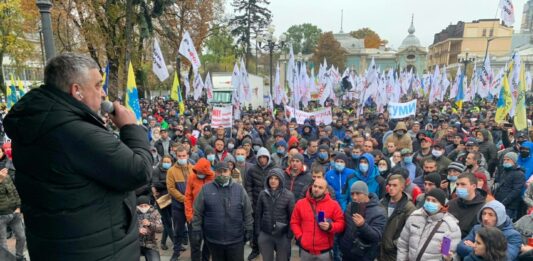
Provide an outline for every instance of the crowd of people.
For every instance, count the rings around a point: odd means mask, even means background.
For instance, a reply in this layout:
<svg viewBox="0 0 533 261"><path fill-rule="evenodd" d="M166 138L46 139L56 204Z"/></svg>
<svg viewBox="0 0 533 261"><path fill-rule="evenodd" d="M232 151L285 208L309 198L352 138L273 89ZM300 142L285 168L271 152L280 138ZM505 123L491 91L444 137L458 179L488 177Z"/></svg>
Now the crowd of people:
<svg viewBox="0 0 533 261"><path fill-rule="evenodd" d="M16 110L7 117L8 133L18 143L18 152L13 155L15 164L34 155L20 148L23 138L39 140L40 131L32 132L24 119L43 124L51 131L61 124L67 124L66 134L80 132L85 138L72 143L62 140L64 134L47 134L47 144L60 144L53 155L54 146L46 146L47 151L38 151L43 157L31 166L12 166L9 146L3 146L0 157L0 243L4 248L8 226L17 239L16 256L22 261L25 239L22 217L27 221L25 233L31 236L30 251L46 253L55 238L84 236L79 242L65 242L69 255L80 255L81 244L96 245L99 238L114 238L107 246L98 245L98 258L109 258L108 253L115 251L111 259L126 260L135 240L140 244L140 252L149 261L160 259L159 249L167 250L172 241L172 260L176 260L189 245L193 261L221 260L236 261L245 260L244 245L249 241L252 250L247 259L252 260L261 255L263 260L290 260L292 244L298 245L300 260L533 260L533 129L517 131L509 123L497 124L494 118L495 104L482 100L467 104L459 111L448 102L431 104L419 99L416 117L392 120L387 112L378 113L368 106L357 116L358 102L350 100L332 108L332 124L318 123L313 116L301 123L287 117L281 107L272 112L265 108L245 108L231 129L210 125L210 107L205 98L198 100L187 99L185 113L179 114L177 103L164 97L141 99L142 121L146 135L130 123L117 121L117 115L103 115L101 120L108 132L114 132L134 153L117 143L106 145L91 130L68 125L69 117L39 118ZM97 198L71 194L56 207L68 206L71 212L53 212L46 205L58 201L59 191L66 193L80 187ZM87 236L86 231L68 231L91 212L102 213L102 219L86 224L100 232ZM39 166L46 166L46 173L58 173L52 178L41 179L50 186L38 187L28 179L28 173L38 172ZM95 169L99 172L86 178L104 186L105 190L82 179L71 179L61 174ZM136 220L129 222L122 214L132 199L126 192L134 190L136 195ZM122 174L143 167L147 162L153 162L148 180L139 172L133 181ZM83 153L84 159L77 163L60 149ZM83 95L71 89L73 95L86 104L87 89L80 88ZM90 155L99 146L106 146L107 157ZM115 162L105 158L116 156L114 150L121 150L122 156ZM135 227L135 237L130 237L131 226L119 227L122 221ZM84 119L91 121L94 113L83 112ZM26 103L22 100L24 106L46 106L39 103ZM46 237L46 231L52 227L55 232ZM53 247L51 255L62 256ZM115 203L109 206L101 203L108 200ZM40 197L28 197L32 193L39 193ZM528 106L530 120L533 106ZM104 213L112 217L104 220ZM31 179L39 180L35 173ZM157 240L156 233L163 233Z"/></svg>

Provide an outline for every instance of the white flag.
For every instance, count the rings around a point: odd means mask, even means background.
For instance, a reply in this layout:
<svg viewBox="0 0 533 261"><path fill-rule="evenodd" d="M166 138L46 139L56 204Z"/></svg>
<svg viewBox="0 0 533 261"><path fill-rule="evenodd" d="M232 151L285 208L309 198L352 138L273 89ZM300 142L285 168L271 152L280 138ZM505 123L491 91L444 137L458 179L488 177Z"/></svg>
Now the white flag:
<svg viewBox="0 0 533 261"><path fill-rule="evenodd" d="M492 96L497 97L498 97L499 94L502 86L502 81L504 74L505 71L504 68L507 68L507 63L505 66L501 68L497 75L496 74L493 78L491 85L491 89L490 92Z"/></svg>
<svg viewBox="0 0 533 261"><path fill-rule="evenodd" d="M429 103L432 104L433 104L438 96L440 96L440 86L441 76L439 67L436 64L433 76L431 80L431 87L429 97Z"/></svg>
<svg viewBox="0 0 533 261"><path fill-rule="evenodd" d="M288 87L292 92L294 87L293 84L296 69L295 62L292 46L291 44L289 47L289 57L287 65L287 77Z"/></svg>
<svg viewBox="0 0 533 261"><path fill-rule="evenodd" d="M447 77L446 67L445 65L442 73L441 86L441 88L440 97L438 97L439 101L443 101L446 93L448 89L449 85L450 87L450 82Z"/></svg>
<svg viewBox="0 0 533 261"><path fill-rule="evenodd" d="M455 99L458 93L459 82L461 78L462 71L461 67L458 67L455 79L452 85L450 90L449 99Z"/></svg>
<svg viewBox="0 0 533 261"><path fill-rule="evenodd" d="M241 94L240 92L241 98L241 102L251 102L252 100L251 95L251 91L249 79L244 60L245 59L241 58L240 65L240 74Z"/></svg>
<svg viewBox="0 0 533 261"><path fill-rule="evenodd" d="M191 95L190 84L190 80L188 75L186 72L186 74L182 76L183 81L185 86L185 97L187 97Z"/></svg>
<svg viewBox="0 0 533 261"><path fill-rule="evenodd" d="M515 21L514 14L514 7L511 0L500 0L500 2L499 7L501 11L500 15L503 22L506 26L511 26L513 25Z"/></svg>
<svg viewBox="0 0 533 261"><path fill-rule="evenodd" d="M240 91L240 75L239 68L237 62L236 62L234 66L234 69L232 75L231 82L233 91L232 94L232 99L234 118L236 119L240 119L240 99L239 95Z"/></svg>
<svg viewBox="0 0 533 261"><path fill-rule="evenodd" d="M191 63L193 68L196 72L201 65L200 58L199 58L195 48L192 40L188 31L185 31L182 38L179 48L179 53L185 57Z"/></svg>
<svg viewBox="0 0 533 261"><path fill-rule="evenodd" d="M195 72L194 79L194 100L198 100L201 96L204 85L204 84L199 73L197 72Z"/></svg>
<svg viewBox="0 0 533 261"><path fill-rule="evenodd" d="M159 43L157 39L154 39L153 50L153 64L152 68L154 73L158 78L161 82L165 80L169 77L169 73L160 48Z"/></svg>
<svg viewBox="0 0 533 261"><path fill-rule="evenodd" d="M477 91L478 95L482 98L485 98L489 96L492 82L493 74L490 63L490 58L488 54L487 55L484 64L481 69L479 80L480 80L479 88Z"/></svg>
<svg viewBox="0 0 533 261"><path fill-rule="evenodd" d="M205 90L206 88L207 100L209 102L211 102L213 98L213 87L211 77L209 72L208 72L205 79L204 84Z"/></svg>
<svg viewBox="0 0 533 261"><path fill-rule="evenodd" d="M273 102L277 105L279 105L281 104L284 97L280 82L280 69L279 64L278 62L276 69L275 81L273 87L274 94L274 98Z"/></svg>

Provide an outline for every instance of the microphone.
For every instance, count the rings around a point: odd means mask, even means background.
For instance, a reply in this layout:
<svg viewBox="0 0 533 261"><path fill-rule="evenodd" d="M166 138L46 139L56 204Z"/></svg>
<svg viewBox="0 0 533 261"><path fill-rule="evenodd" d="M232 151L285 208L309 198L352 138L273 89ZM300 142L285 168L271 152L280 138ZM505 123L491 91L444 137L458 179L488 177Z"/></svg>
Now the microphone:
<svg viewBox="0 0 533 261"><path fill-rule="evenodd" d="M113 103L109 101L105 100L106 101L102 101L101 106L101 112L103 113L114 114L115 109Z"/></svg>

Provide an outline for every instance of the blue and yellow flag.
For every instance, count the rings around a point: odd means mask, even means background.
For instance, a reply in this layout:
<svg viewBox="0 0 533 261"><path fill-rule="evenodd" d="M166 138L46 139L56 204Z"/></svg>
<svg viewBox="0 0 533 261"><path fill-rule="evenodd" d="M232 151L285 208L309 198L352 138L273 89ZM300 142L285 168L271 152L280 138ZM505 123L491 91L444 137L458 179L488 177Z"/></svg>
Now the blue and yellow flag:
<svg viewBox="0 0 533 261"><path fill-rule="evenodd" d="M17 90L16 85L13 74L10 74L10 84L6 89L6 98L7 108L9 109L18 101L17 96Z"/></svg>
<svg viewBox="0 0 533 261"><path fill-rule="evenodd" d="M509 113L512 107L512 99L509 81L508 76L513 67L513 63L511 62L509 66L509 67L504 75L502 82L502 87L500 91L499 98L497 105L497 111L496 109L495 119L496 123L500 123L504 121L505 118Z"/></svg>
<svg viewBox="0 0 533 261"><path fill-rule="evenodd" d="M525 65L522 65L520 70L518 90L518 96L516 100L517 104L515 110L514 123L516 130L520 131L521 130L527 129L527 123L526 102L525 98L527 85L525 73Z"/></svg>
<svg viewBox="0 0 533 261"><path fill-rule="evenodd" d="M106 96L105 99L108 100L109 100L108 96L109 80L109 62L106 66L105 70L103 74L103 85L102 87L104 91Z"/></svg>
<svg viewBox="0 0 533 261"><path fill-rule="evenodd" d="M20 79L20 78L17 77L17 81L18 93L19 98L18 99L22 98L25 94L24 84L23 83Z"/></svg>
<svg viewBox="0 0 533 261"><path fill-rule="evenodd" d="M458 85L458 91L457 95L455 99L455 104L458 109L458 110L462 110L462 106L464 98L464 73L461 73L461 74Z"/></svg>
<svg viewBox="0 0 533 261"><path fill-rule="evenodd" d="M127 78L127 90L125 102L126 107L133 111L136 117L138 124L142 123L138 92L136 85L135 77L133 69L131 62L130 61L129 66Z"/></svg>
<svg viewBox="0 0 533 261"><path fill-rule="evenodd" d="M178 95L180 85L179 84L179 80L177 72L175 72L174 75L173 83L170 94L170 98L175 101L179 101L179 93Z"/></svg>

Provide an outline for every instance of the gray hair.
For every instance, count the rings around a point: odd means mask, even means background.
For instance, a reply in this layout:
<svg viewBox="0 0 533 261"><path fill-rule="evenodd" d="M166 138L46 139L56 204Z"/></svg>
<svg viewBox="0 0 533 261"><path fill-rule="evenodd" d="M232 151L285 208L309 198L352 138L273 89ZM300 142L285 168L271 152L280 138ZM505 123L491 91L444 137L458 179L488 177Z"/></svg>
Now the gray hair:
<svg viewBox="0 0 533 261"><path fill-rule="evenodd" d="M48 61L44 71L44 84L52 86L65 92L69 92L69 86L75 83L82 84L88 80L88 71L92 69L99 69L98 64L92 59L83 55L71 53L64 53L54 57Z"/></svg>

